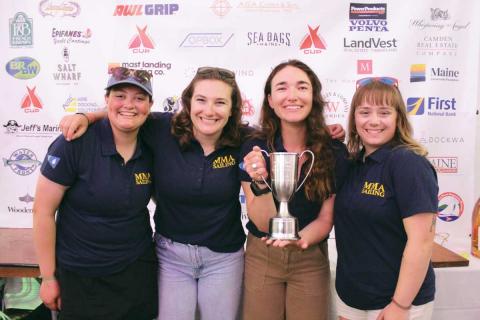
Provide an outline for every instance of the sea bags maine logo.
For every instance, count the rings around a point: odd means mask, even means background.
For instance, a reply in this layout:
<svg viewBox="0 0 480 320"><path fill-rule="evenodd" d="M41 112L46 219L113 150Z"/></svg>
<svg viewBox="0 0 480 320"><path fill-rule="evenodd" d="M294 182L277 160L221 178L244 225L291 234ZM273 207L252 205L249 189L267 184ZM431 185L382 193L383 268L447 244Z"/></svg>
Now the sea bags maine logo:
<svg viewBox="0 0 480 320"><path fill-rule="evenodd" d="M33 45L33 24L32 19L28 17L25 13L21 12L17 12L12 19L9 19L10 43L10 47L29 47Z"/></svg>
<svg viewBox="0 0 480 320"><path fill-rule="evenodd" d="M374 3L370 4L360 3L350 3L349 14L350 25L349 26L349 31L378 32L385 32L389 31L387 23L387 4L383 3Z"/></svg>

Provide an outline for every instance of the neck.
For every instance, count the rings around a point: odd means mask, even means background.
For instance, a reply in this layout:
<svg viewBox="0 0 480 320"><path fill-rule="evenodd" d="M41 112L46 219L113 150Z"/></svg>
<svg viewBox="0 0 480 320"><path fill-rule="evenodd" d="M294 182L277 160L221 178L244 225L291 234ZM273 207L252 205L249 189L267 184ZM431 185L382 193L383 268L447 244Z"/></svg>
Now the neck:
<svg viewBox="0 0 480 320"><path fill-rule="evenodd" d="M213 152L220 137L220 132L217 137L217 135L207 136L199 134L196 134L194 131L194 136L201 146L204 152L204 155L207 155Z"/></svg>
<svg viewBox="0 0 480 320"><path fill-rule="evenodd" d="M117 152L121 155L125 162L125 163L129 161L133 155L135 151L137 143L138 129L134 131L130 132L123 132L116 130L112 128L114 141L116 148Z"/></svg>
<svg viewBox="0 0 480 320"><path fill-rule="evenodd" d="M300 153L306 149L306 135L307 133L305 125L297 126L282 124L282 141L285 148L288 152L295 152Z"/></svg>

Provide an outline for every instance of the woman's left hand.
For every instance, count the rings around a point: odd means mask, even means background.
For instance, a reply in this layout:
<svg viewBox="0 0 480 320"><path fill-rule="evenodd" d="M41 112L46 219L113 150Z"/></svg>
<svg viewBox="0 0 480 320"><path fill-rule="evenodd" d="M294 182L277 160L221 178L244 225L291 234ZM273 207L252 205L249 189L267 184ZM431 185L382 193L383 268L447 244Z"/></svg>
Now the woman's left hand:
<svg viewBox="0 0 480 320"><path fill-rule="evenodd" d="M392 301L391 303L386 306L381 312L377 318L376 320L408 320L409 316L409 310L402 309L394 304Z"/></svg>
<svg viewBox="0 0 480 320"><path fill-rule="evenodd" d="M283 248L289 246L296 246L302 250L304 250L308 248L309 247L309 243L303 239L301 238L298 240L276 240L268 239L267 237L263 237L262 239L266 244L267 245L271 245L275 247Z"/></svg>
<svg viewBox="0 0 480 320"><path fill-rule="evenodd" d="M331 124L333 125L328 125L329 133L332 139L334 139L342 141L342 142L345 141L345 135L346 133L343 127L339 124Z"/></svg>

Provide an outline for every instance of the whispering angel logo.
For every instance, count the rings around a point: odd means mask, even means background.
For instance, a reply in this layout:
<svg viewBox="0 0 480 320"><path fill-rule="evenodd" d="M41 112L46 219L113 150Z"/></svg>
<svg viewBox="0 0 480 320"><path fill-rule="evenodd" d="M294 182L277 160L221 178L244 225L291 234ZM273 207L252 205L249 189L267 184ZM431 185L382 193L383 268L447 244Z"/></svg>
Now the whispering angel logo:
<svg viewBox="0 0 480 320"><path fill-rule="evenodd" d="M431 8L431 20L435 21L438 20L449 20L450 18L450 14L449 16L448 10L442 10L439 8Z"/></svg>

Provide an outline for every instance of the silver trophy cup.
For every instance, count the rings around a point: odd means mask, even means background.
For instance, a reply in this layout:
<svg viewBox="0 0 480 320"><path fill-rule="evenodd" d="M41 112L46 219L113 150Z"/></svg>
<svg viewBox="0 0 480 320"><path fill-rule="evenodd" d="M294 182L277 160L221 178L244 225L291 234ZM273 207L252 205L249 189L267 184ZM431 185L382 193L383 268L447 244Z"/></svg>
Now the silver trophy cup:
<svg viewBox="0 0 480 320"><path fill-rule="evenodd" d="M300 189L311 172L314 162L314 155L312 151L308 150L303 151L301 154L289 152L276 152L268 154L265 150L261 150L270 158L270 169L271 185L264 181L271 190L273 195L279 202L279 208L276 216L270 219L269 224L269 238L274 240L278 239L283 240L296 240L300 239L298 232L298 219L290 214L288 208L288 203L296 192ZM312 158L310 167L302 182L297 187L298 177L298 167L299 159L307 152L311 154Z"/></svg>

